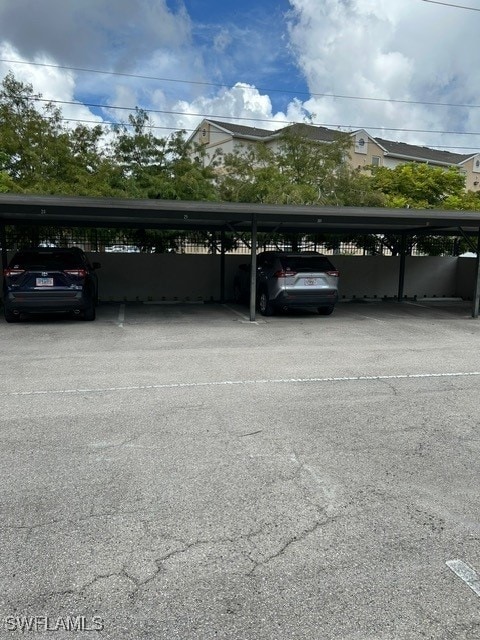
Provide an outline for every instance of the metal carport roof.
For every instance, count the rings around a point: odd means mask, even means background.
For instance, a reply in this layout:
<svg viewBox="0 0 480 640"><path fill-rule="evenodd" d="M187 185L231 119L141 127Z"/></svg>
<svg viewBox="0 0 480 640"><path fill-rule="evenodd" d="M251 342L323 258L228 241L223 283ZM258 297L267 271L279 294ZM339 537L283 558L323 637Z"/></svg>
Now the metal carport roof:
<svg viewBox="0 0 480 640"><path fill-rule="evenodd" d="M2 246L2 260L6 262L5 225L26 224L69 226L128 227L159 229L165 228L187 230L247 230L252 232L252 265L256 266L256 231L354 233L393 233L401 235L403 239L412 234L453 235L475 235L480 248L480 211L459 211L399 209L364 207L281 205L150 199L146 200L60 196L0 194L0 239ZM480 281L479 259L477 251L477 275L473 298L473 316L478 316ZM402 252L399 279L399 300L402 296L405 256ZM252 288L251 317L254 317L254 288ZM253 267L252 278L256 275Z"/></svg>
<svg viewBox="0 0 480 640"><path fill-rule="evenodd" d="M458 211L399 209L364 207L281 205L150 199L146 200L34 195L0 194L0 221L6 224L31 223L44 225L52 223L65 226L141 226L151 228L221 229L229 225L242 229L251 229L252 217L256 217L258 230L267 231L279 227L284 231L313 231L373 233L414 233L425 232L429 233L459 235L459 226L465 233L477 235L480 227L480 211Z"/></svg>

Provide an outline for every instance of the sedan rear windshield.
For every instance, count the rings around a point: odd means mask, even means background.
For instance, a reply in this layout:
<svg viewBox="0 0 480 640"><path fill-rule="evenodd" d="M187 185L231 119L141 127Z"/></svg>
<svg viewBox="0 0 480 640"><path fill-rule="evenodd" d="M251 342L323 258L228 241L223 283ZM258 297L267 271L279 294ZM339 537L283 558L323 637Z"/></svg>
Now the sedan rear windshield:
<svg viewBox="0 0 480 640"><path fill-rule="evenodd" d="M282 257L281 259L282 269L289 270L299 273L304 272L325 272L335 270L332 264L326 257L320 256L313 256L311 257Z"/></svg>
<svg viewBox="0 0 480 640"><path fill-rule="evenodd" d="M31 269L32 268L58 269L62 270L72 268L78 268L83 266L81 260L80 256L66 252L39 252L30 251L26 252L17 253L11 261L11 266L15 268Z"/></svg>

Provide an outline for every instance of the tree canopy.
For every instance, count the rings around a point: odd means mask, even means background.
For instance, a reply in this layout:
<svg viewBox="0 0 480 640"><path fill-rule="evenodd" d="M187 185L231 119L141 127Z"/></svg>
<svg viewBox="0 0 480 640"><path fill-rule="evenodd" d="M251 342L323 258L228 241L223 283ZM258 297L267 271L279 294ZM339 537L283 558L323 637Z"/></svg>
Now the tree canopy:
<svg viewBox="0 0 480 640"><path fill-rule="evenodd" d="M423 208L480 209L480 194L466 191L464 177L454 168L445 169L418 163L409 163L392 168L372 167L368 170L353 169L346 160L352 142L348 135L339 133L333 142L323 143L310 139L300 128L287 127L275 146L259 145L244 146L209 163L204 162L205 155L201 145L193 146L182 130L165 137L157 137L154 125L146 111L137 108L123 125L67 125L59 108L35 93L32 85L19 82L10 72L0 84L0 192L140 198L199 200L305 205L376 206ZM154 246L171 247L171 238L157 235ZM374 251L380 239L371 237L359 241ZM152 246L152 238L142 236L135 240L140 246ZM385 237L383 241L395 252L396 239ZM328 243L331 239L322 237Z"/></svg>

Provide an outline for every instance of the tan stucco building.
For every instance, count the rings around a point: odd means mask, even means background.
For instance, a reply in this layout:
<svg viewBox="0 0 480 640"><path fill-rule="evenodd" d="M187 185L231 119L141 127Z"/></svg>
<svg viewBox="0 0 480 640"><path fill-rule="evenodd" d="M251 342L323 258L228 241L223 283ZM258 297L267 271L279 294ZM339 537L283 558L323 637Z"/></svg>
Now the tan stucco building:
<svg viewBox="0 0 480 640"><path fill-rule="evenodd" d="M351 138L351 148L348 160L353 167L367 169L372 166L383 166L390 168L410 162L418 162L446 168L455 167L465 175L465 185L467 190L480 191L480 154L459 154L446 151L373 137L366 131L361 129L347 133ZM191 136L190 141L203 145L205 152L205 163L210 163L219 149L225 154L231 153L238 147L246 148L253 145L263 144L275 148L279 143L281 135L287 128L294 129L299 133L321 143L329 143L336 139L338 131L324 127L305 124L294 124L274 131L205 118Z"/></svg>

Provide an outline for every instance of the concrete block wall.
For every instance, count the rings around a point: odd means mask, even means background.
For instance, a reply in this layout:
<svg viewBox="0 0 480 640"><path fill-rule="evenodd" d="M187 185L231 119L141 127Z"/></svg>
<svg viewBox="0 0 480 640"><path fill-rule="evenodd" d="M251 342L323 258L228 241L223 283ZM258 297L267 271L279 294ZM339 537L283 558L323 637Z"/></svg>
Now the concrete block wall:
<svg viewBox="0 0 480 640"><path fill-rule="evenodd" d="M220 256L212 255L89 253L90 259L101 263L102 267L98 272L100 297L102 301L203 301L218 300L220 296ZM475 259L448 257L410 257L406 258L405 295L409 297L446 297L457 296L468 298L472 296ZM352 298L396 296L398 289L399 258L378 256L333 256L331 260L340 272L339 291L341 297ZM233 279L239 264L249 262L249 256L226 256L226 267L225 282L227 299L233 298Z"/></svg>
<svg viewBox="0 0 480 640"><path fill-rule="evenodd" d="M457 258L457 275L456 279L457 285L457 295L465 299L472 299L475 280L476 259L469 257Z"/></svg>
<svg viewBox="0 0 480 640"><path fill-rule="evenodd" d="M398 293L398 285L400 262L400 257L370 256L332 256L331 260L340 272L339 289L339 297L352 298L395 297ZM457 257L425 257L407 256L405 273L404 294L408 297L451 297L457 295Z"/></svg>
<svg viewBox="0 0 480 640"><path fill-rule="evenodd" d="M140 253L89 253L90 260L101 263L101 267L97 272L99 283L99 296L101 301L163 301L190 301L218 299L220 295L220 257L211 255L144 254Z"/></svg>

